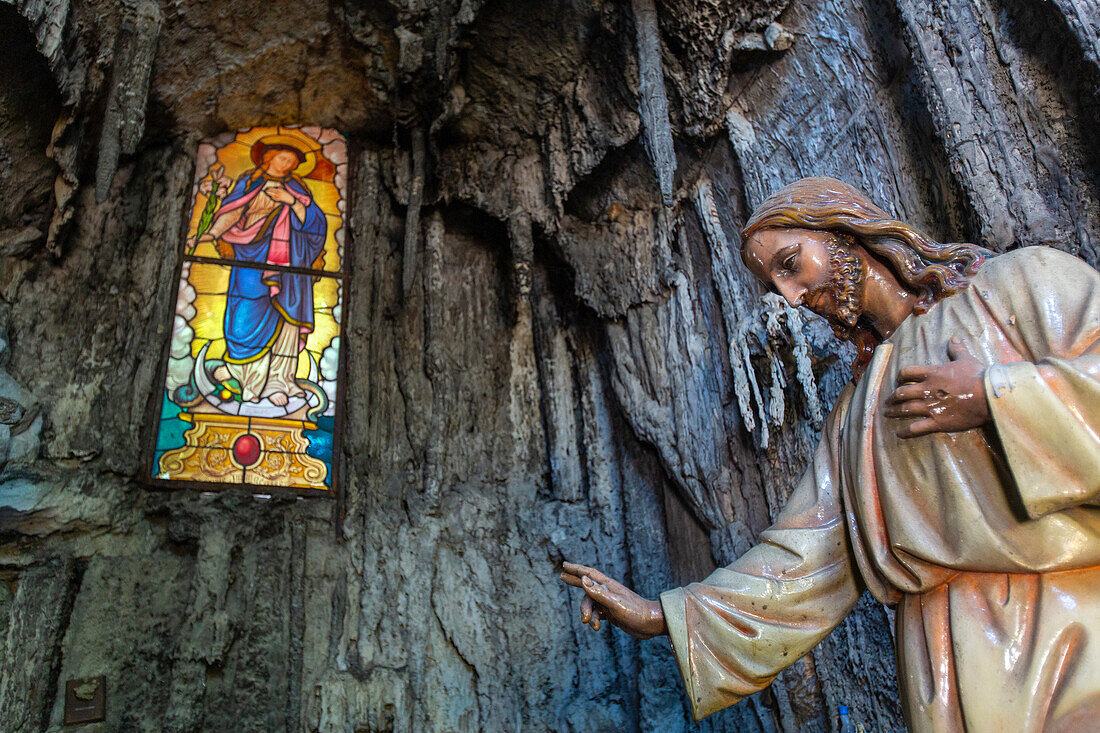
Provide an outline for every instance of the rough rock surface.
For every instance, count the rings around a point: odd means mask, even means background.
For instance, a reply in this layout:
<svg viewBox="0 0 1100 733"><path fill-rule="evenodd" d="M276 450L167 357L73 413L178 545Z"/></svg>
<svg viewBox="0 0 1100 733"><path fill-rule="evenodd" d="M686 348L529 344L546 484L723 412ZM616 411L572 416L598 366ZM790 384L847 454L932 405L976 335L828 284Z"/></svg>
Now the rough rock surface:
<svg viewBox="0 0 1100 733"><path fill-rule="evenodd" d="M829 406L848 377L850 356L816 320L803 325L778 302L764 300L734 254L738 225L769 191L804 174L839 175L938 239L979 241L995 249L1049 243L1098 264L1098 8L1086 0L706 0L528 2L489 0L294 3L19 0L0 4L0 187L0 729L61 730L64 680L106 674L109 730L514 731L830 731L836 704L850 704L870 730L901 730L888 611L866 596L846 622L765 692L693 726L666 641L639 643L616 631L594 634L577 624L579 598L555 579L562 558L595 564L651 596L737 557L779 510L816 442L817 404ZM149 492L136 480L168 321L196 140L228 130L268 123L333 125L347 133L354 154L349 219L353 250L344 343L348 353L343 494L327 499Z"/></svg>

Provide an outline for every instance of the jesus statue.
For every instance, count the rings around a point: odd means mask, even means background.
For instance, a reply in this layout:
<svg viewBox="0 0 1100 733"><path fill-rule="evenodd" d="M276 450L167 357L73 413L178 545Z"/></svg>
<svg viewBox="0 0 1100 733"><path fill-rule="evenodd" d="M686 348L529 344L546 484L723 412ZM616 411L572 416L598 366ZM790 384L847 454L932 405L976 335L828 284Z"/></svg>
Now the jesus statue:
<svg viewBox="0 0 1100 733"><path fill-rule="evenodd" d="M813 457L785 507L752 550L704 580L647 600L591 567L565 562L562 581L583 590L580 619L597 630L604 619L639 638L668 635L697 720L758 691L825 637L850 611L864 588L896 610L896 640L902 710L912 732L1096 731L1100 717L1100 273L1071 255L1046 247L1027 247L996 256L969 244L942 244L888 215L851 186L830 178L807 178L781 189L762 203L742 230L742 260L759 280L794 306L803 306L828 319L838 334L858 344L861 358L856 379L839 396Z"/></svg>

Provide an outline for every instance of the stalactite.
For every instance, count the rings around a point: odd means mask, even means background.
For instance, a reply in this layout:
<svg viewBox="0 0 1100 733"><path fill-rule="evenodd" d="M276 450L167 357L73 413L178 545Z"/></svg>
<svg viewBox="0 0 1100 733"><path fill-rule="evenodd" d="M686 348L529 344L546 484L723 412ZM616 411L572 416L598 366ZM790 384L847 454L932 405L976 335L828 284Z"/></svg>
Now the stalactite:
<svg viewBox="0 0 1100 733"><path fill-rule="evenodd" d="M100 139L95 180L95 191L97 202L106 200L116 172L120 156L133 154L144 131L147 100L157 42L163 20L162 12L155 3L143 2L135 7L123 21L117 47L114 52L114 70L111 89L108 96Z"/></svg>
<svg viewBox="0 0 1100 733"><path fill-rule="evenodd" d="M523 303L527 302L530 296L531 286L531 279L530 272L534 257L534 246L530 218L523 214L515 214L508 220L509 236L513 263L512 278L512 284L517 300L517 309Z"/></svg>
<svg viewBox="0 0 1100 733"><path fill-rule="evenodd" d="M804 333L804 320L799 310L783 303L789 332L792 340L792 351L796 365L796 377L803 390L812 424L816 429L820 429L824 421L824 415L818 393L816 381L812 371L809 342Z"/></svg>
<svg viewBox="0 0 1100 733"><path fill-rule="evenodd" d="M785 403L784 390L787 385L778 345L784 332L789 333L798 381L803 388L812 422L818 428L823 419L811 365L809 345L803 330L804 322L801 316L780 297L774 294L764 295L762 307L749 312L734 274L732 251L721 224L711 182L703 177L695 186L694 197L697 212L709 244L711 268L729 341L728 350L734 385L734 391L743 423L748 431L758 433L762 448L769 445L771 428L780 427L785 417ZM749 344L762 321L764 328L764 349L769 363L770 379L769 395L765 401L752 366Z"/></svg>
<svg viewBox="0 0 1100 733"><path fill-rule="evenodd" d="M738 158L742 163L742 186L744 199L749 211L759 205L770 192L768 184L763 178L761 167L746 164L754 160L753 153L757 143L753 125L735 105L728 109L725 118L725 125L728 138Z"/></svg>
<svg viewBox="0 0 1100 733"><path fill-rule="evenodd" d="M408 299L412 289L421 237L420 226L420 217L426 171L425 133L422 127L415 127L412 132L412 149L408 207L406 218L404 238L404 252L402 268L402 288L404 299Z"/></svg>
<svg viewBox="0 0 1100 733"><path fill-rule="evenodd" d="M729 359L733 374L734 390L742 420L748 431L754 431L756 422L751 403L748 368L739 351L739 340L734 337L738 330L738 317L746 312L744 302L732 271L733 265L730 247L721 224L711 184L705 177L699 181L695 189L695 204L710 246L711 267L719 297L721 311L729 342Z"/></svg>
<svg viewBox="0 0 1100 733"><path fill-rule="evenodd" d="M432 331L432 324L440 324L443 320L439 295L445 285L445 277L443 260L445 226L443 218L439 211L432 211L427 221L424 250L425 268L423 282L423 297L426 317L424 327L425 358L424 363L426 376L432 380L445 371L446 358L442 348L442 335Z"/></svg>
<svg viewBox="0 0 1100 733"><path fill-rule="evenodd" d="M761 446L765 448L769 446L770 434L763 397L751 363L751 352L749 347L750 335L754 333L757 322L756 314L752 314L739 324L735 340L736 347L738 351L735 369L742 369L746 373L753 400L760 414L759 437ZM753 429L746 424L746 428L752 431ZM731 357L731 362L735 361Z"/></svg>
<svg viewBox="0 0 1100 733"><path fill-rule="evenodd" d="M669 207L674 203L673 190L676 167L675 151L669 118L669 110L661 59L661 47L656 8L653 0L632 0L635 23L639 77L639 110L643 125L643 137L646 149L654 169L664 204Z"/></svg>
<svg viewBox="0 0 1100 733"><path fill-rule="evenodd" d="M803 391L813 427L819 428L824 420L811 363L809 344L804 332L804 321L796 308L792 308L780 295L769 293L763 296L761 306L749 320L750 324L763 321L765 336L765 353L768 359L770 375L769 399L767 405L759 403L762 425L781 426L786 416L785 391L788 384L783 366L781 346L786 339L790 338L792 355L796 365L795 376ZM761 447L768 447L768 436L762 429L761 434Z"/></svg>
<svg viewBox="0 0 1100 733"><path fill-rule="evenodd" d="M782 298L773 293L763 295L763 304L761 312L765 328L765 352L768 358L770 374L769 402L766 410L767 418L771 425L777 428L781 426L785 416L785 401L784 392L786 385L781 358L777 345L782 329L781 319L784 314Z"/></svg>

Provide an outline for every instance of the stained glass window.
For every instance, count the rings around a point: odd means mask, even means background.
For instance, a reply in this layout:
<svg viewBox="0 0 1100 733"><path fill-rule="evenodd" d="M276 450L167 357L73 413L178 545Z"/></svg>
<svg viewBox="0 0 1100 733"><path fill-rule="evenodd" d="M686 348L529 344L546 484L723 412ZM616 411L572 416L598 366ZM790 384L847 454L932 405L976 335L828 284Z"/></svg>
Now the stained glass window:
<svg viewBox="0 0 1100 733"><path fill-rule="evenodd" d="M342 405L341 332L345 269L346 138L334 130L311 127L258 127L238 133L229 133L200 144L174 310L150 457L149 478L154 485L207 487L246 486L260 492L281 487L304 493L331 491L336 485L336 454Z"/></svg>

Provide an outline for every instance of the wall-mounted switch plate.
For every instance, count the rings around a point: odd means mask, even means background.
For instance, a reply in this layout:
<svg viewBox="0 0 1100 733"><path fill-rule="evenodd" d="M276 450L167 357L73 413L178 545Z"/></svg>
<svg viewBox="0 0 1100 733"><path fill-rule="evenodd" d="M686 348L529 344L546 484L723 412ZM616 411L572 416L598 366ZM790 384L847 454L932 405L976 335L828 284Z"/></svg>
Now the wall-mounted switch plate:
<svg viewBox="0 0 1100 733"><path fill-rule="evenodd" d="M105 720L106 685L104 676L91 678L67 680L65 687L64 724L68 725L72 724L98 722Z"/></svg>

